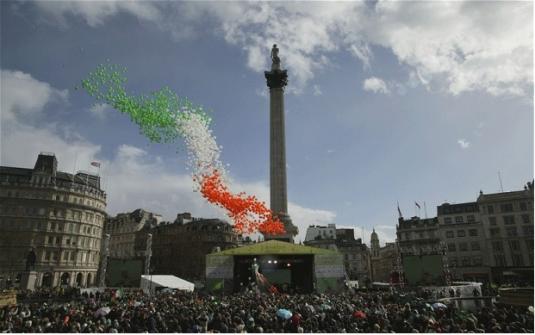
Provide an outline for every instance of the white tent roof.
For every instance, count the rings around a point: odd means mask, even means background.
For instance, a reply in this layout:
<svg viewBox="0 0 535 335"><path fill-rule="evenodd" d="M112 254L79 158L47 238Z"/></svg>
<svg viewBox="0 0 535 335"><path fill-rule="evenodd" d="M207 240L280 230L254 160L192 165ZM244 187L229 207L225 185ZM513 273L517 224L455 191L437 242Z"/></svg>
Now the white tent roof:
<svg viewBox="0 0 535 335"><path fill-rule="evenodd" d="M142 286L146 286L142 288L145 288L149 285L154 288L157 287L166 287L174 289L193 291L194 289L194 284L178 277L171 275L142 275ZM152 284L148 283L152 282Z"/></svg>

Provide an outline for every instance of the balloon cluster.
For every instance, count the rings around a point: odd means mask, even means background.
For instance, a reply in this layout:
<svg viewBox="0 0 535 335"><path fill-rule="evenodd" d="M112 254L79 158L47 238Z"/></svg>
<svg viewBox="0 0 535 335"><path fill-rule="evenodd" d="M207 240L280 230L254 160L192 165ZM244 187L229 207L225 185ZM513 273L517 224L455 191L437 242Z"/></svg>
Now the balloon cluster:
<svg viewBox="0 0 535 335"><path fill-rule="evenodd" d="M248 195L242 192L237 194L232 194L227 187L222 181L220 173L216 170L210 175L203 175L201 181L201 193L207 200L227 210L229 217L233 218L235 230L250 234L258 231L264 234L268 234L275 235L284 233L284 226L277 218L273 217L272 213L263 202L259 201L255 196Z"/></svg>
<svg viewBox="0 0 535 335"><path fill-rule="evenodd" d="M188 165L192 170L192 177L204 198L208 201L226 210L228 215L234 222L234 230L241 234L249 234L257 232L274 235L284 233L284 226L271 212L264 203L260 201L254 196L247 195L243 192L236 194L231 193L226 184L226 172L220 158L222 148L217 143L210 128L211 119L200 106L196 106L187 99L179 97L167 87L147 95L136 96L127 94L124 85L127 81L124 75L126 69L109 64L99 66L82 81L82 87L97 100L107 103L115 109L130 116L132 121L139 125L141 132L153 142L159 143L172 141L179 137L183 138L188 152Z"/></svg>

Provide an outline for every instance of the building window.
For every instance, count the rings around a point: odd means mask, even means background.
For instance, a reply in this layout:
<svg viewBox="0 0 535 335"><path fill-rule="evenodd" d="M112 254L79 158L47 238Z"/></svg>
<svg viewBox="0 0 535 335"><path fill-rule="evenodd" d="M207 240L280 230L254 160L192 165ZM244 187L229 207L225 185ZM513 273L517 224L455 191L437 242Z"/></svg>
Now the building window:
<svg viewBox="0 0 535 335"><path fill-rule="evenodd" d="M500 207L502 213L511 212L513 212L513 204L511 203L507 203L509 204L502 204Z"/></svg>
<svg viewBox="0 0 535 335"><path fill-rule="evenodd" d="M477 229L470 229L469 232L469 236L475 237L478 236L478 232Z"/></svg>
<svg viewBox="0 0 535 335"><path fill-rule="evenodd" d="M460 251L468 251L468 244L465 242L461 242L460 244L459 242L459 247Z"/></svg>
<svg viewBox="0 0 535 335"><path fill-rule="evenodd" d="M510 215L506 216L503 216L504 224L507 225L511 225L515 223L514 216Z"/></svg>
<svg viewBox="0 0 535 335"><path fill-rule="evenodd" d="M493 241L492 243L492 247L495 252L499 252L503 251L503 245L501 241Z"/></svg>
<svg viewBox="0 0 535 335"><path fill-rule="evenodd" d="M503 255L495 255L494 258L496 266L505 266L506 262L505 261L505 256Z"/></svg>
<svg viewBox="0 0 535 335"><path fill-rule="evenodd" d="M522 222L525 224L529 224L530 222L530 218L529 214L524 214L520 217L522 217Z"/></svg>
<svg viewBox="0 0 535 335"><path fill-rule="evenodd" d="M499 237L500 235L500 228L491 228L490 231L490 236L493 237Z"/></svg>
<svg viewBox="0 0 535 335"><path fill-rule="evenodd" d="M471 242L471 250L474 251L479 251L480 249L480 243L478 242Z"/></svg>
<svg viewBox="0 0 535 335"><path fill-rule="evenodd" d="M458 223L463 223L464 221L462 216L456 216L455 218L455 222Z"/></svg>
<svg viewBox="0 0 535 335"><path fill-rule="evenodd" d="M468 215L467 218L468 222L475 222L475 216L473 215Z"/></svg>
<svg viewBox="0 0 535 335"><path fill-rule="evenodd" d="M419 238L422 239L424 238L424 236L423 232L419 232Z"/></svg>
<svg viewBox="0 0 535 335"><path fill-rule="evenodd" d="M456 250L456 244L454 243L448 243L448 251L451 252L455 252Z"/></svg>
<svg viewBox="0 0 535 335"><path fill-rule="evenodd" d="M492 214L494 213L494 209L493 205L488 205L487 208L487 212L488 214Z"/></svg>
<svg viewBox="0 0 535 335"><path fill-rule="evenodd" d="M527 208L527 206L526 202L520 202L519 207L520 205L520 210L523 211L529 210Z"/></svg>
<svg viewBox="0 0 535 335"><path fill-rule="evenodd" d="M457 236L460 237L464 237L466 236L466 232L463 230L458 230L457 232Z"/></svg>
<svg viewBox="0 0 535 335"><path fill-rule="evenodd" d="M508 227L506 230L508 238L509 237L516 237L518 235L517 230L517 228L515 227Z"/></svg>
<svg viewBox="0 0 535 335"><path fill-rule="evenodd" d="M528 235L532 237L533 237L533 231L534 233L533 226L522 226L524 235Z"/></svg>
<svg viewBox="0 0 535 335"><path fill-rule="evenodd" d="M531 255L532 253L533 255L534 247L534 240L532 239L528 240L526 240L526 245L527 249Z"/></svg>
<svg viewBox="0 0 535 335"><path fill-rule="evenodd" d="M513 251L520 251L520 242L517 240L510 240L509 242L509 246L512 252Z"/></svg>
<svg viewBox="0 0 535 335"><path fill-rule="evenodd" d="M513 266L523 266L523 258L521 254L513 254L512 256Z"/></svg>
<svg viewBox="0 0 535 335"><path fill-rule="evenodd" d="M451 224L452 222L452 218L450 217L445 217L444 220L445 224Z"/></svg>
<svg viewBox="0 0 535 335"><path fill-rule="evenodd" d="M450 266L453 267L457 267L457 258L453 257L454 258L450 258L449 263Z"/></svg>
<svg viewBox="0 0 535 335"><path fill-rule="evenodd" d="M473 265L476 266L481 266L483 263L482 257L474 257L473 260Z"/></svg>
<svg viewBox="0 0 535 335"><path fill-rule="evenodd" d="M446 237L449 238L454 238L454 232L452 231L447 231L446 233Z"/></svg>
<svg viewBox="0 0 535 335"><path fill-rule="evenodd" d="M467 257L462 257L462 266L470 266L470 259Z"/></svg>

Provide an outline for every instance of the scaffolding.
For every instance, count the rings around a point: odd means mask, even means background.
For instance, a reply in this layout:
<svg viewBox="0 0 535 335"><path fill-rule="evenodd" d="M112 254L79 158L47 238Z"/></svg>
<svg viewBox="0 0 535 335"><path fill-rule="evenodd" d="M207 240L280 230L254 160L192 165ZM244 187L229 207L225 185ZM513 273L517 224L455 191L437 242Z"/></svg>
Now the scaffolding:
<svg viewBox="0 0 535 335"><path fill-rule="evenodd" d="M403 266L402 259L402 253L399 244L399 243L396 239L396 258L394 266L394 273L397 273L398 275L399 284L400 288L404 288L404 282L405 282ZM391 284L393 284L393 279L391 275Z"/></svg>
<svg viewBox="0 0 535 335"><path fill-rule="evenodd" d="M440 243L442 254L443 273L446 285L449 286L451 285L451 274L449 268L448 258L447 251L447 247L446 243L442 242Z"/></svg>

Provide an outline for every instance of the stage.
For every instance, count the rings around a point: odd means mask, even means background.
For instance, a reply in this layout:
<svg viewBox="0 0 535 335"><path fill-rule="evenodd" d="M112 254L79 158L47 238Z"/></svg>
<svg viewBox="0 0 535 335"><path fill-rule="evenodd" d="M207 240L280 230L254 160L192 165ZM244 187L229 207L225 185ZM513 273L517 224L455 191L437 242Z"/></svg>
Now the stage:
<svg viewBox="0 0 535 335"><path fill-rule="evenodd" d="M260 274L267 279L269 286L275 286L277 291L287 293L303 293L337 291L343 289L345 274L342 255L335 251L305 246L274 240L272 240L243 247L230 249L207 255L206 268L206 278L207 288L212 292L239 292L255 285L262 289L267 285L258 282L255 273L255 266Z"/></svg>

